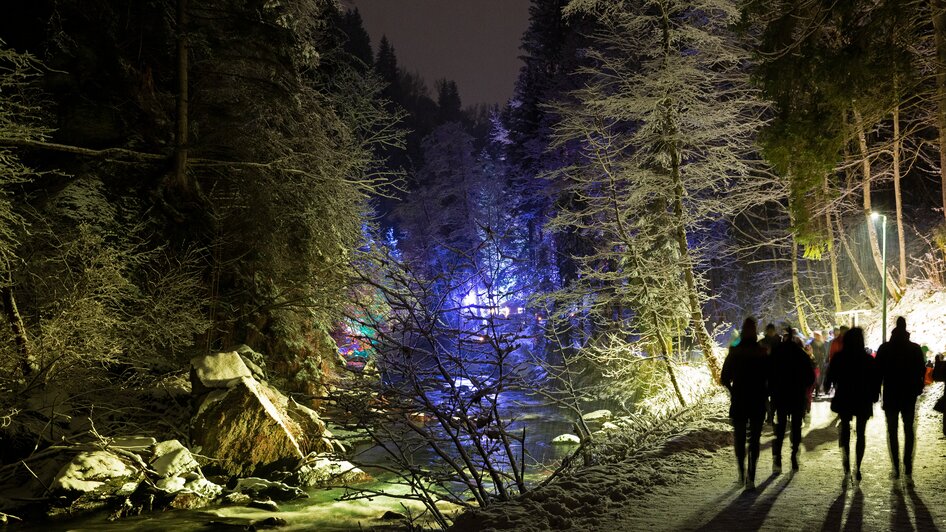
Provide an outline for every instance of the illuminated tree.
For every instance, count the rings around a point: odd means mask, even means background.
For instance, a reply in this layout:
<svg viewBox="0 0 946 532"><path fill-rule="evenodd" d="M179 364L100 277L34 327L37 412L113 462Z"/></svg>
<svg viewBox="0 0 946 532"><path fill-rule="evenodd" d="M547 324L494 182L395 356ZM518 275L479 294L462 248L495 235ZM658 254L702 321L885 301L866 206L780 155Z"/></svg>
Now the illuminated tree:
<svg viewBox="0 0 946 532"><path fill-rule="evenodd" d="M20 185L29 179L34 172L22 163L14 150L7 147L0 147L0 294L4 311L12 331L19 359L17 365L23 376L28 376L35 371L35 361L32 355L25 325L18 309L14 290L13 271L19 261L17 249L24 226L24 219L15 206L13 187ZM37 125L39 109L31 93L36 91L31 84L38 71L35 59L7 48L4 42L0 39L0 137L26 141L42 141L48 131Z"/></svg>
<svg viewBox="0 0 946 532"><path fill-rule="evenodd" d="M561 106L562 121L557 126L557 142L578 144L584 163L563 169L558 177L575 200L551 221L554 229L577 228L596 242L592 254L578 258L580 282L562 294L567 301L588 313L602 339L601 356L622 352L630 355L611 367L633 364L635 348L617 349L617 344L638 343L648 353L670 360L672 345L668 338L681 320L689 324L690 335L702 351L714 375L718 375L719 363L702 311L706 300L701 273L704 256L722 252L703 231L710 221L731 217L772 197L766 180L751 174L752 139L760 125L762 106L757 93L748 83L748 55L728 29L739 16L734 2L627 1L627 2L572 1L565 13L591 12L601 27L595 34L595 48L587 53L594 66L582 70L592 79L586 88L573 92L574 104Z"/></svg>

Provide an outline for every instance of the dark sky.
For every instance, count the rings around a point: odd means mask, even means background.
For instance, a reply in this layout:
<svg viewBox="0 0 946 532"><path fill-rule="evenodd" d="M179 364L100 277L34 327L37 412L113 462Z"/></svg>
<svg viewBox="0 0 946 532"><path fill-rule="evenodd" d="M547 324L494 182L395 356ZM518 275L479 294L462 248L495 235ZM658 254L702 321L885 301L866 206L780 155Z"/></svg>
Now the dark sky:
<svg viewBox="0 0 946 532"><path fill-rule="evenodd" d="M435 80L443 78L456 80L464 107L478 103L504 103L511 96L515 80L521 65L519 45L522 34L527 27L529 0L345 0L344 5L358 7L376 52L382 35L386 35L394 47L400 67L408 71L418 71L424 78L432 92Z"/></svg>

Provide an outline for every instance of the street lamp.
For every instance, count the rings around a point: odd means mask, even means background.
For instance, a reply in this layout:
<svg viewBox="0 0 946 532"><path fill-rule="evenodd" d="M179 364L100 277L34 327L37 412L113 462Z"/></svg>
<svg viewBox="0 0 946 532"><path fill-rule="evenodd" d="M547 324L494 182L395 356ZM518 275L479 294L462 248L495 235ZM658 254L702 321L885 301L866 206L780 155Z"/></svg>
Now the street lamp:
<svg viewBox="0 0 946 532"><path fill-rule="evenodd" d="M882 336L881 343L887 342L887 275L886 230L887 216L872 211L871 215L872 221L879 217L882 219L882 253L883 275L882 308Z"/></svg>

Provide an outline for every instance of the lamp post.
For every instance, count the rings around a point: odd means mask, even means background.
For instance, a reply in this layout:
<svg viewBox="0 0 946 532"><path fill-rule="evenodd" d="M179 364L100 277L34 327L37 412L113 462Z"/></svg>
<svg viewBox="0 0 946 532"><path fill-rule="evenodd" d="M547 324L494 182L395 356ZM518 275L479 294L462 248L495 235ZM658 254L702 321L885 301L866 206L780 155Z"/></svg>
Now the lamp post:
<svg viewBox="0 0 946 532"><path fill-rule="evenodd" d="M882 221L882 253L883 275L882 306L882 336L881 343L887 341L887 269L886 236L886 230L887 216L872 211L871 216L872 220L880 217Z"/></svg>

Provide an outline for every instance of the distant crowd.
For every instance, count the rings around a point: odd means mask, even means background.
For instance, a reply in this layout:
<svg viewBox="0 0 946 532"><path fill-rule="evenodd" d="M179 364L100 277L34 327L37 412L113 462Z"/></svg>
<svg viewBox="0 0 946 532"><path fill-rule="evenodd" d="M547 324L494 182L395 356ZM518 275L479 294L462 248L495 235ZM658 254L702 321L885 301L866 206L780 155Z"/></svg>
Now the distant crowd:
<svg viewBox="0 0 946 532"><path fill-rule="evenodd" d="M889 339L874 352L866 347L862 328L840 327L824 335L817 331L807 341L790 326L782 326L781 335L773 324L768 324L760 339L755 319L747 317L738 336L731 344L721 372L721 382L731 393L730 417L733 423L735 451L740 482L749 490L754 489L762 429L765 422L772 423L774 431L772 468L775 475L782 472L782 447L786 430L790 429L792 471L799 470L799 450L802 438L802 426L811 407L812 398L824 393L832 395L830 408L838 415L843 474L860 482L867 420L872 416L874 403L881 399L886 419L893 478L911 482L915 439L916 403L926 384L946 378L946 362L927 360L928 349L911 341L904 317L899 317ZM855 461L852 475L850 445L852 420L856 426ZM902 420L904 437L902 455L899 448L899 425ZM937 405L946 402L946 394ZM943 429L946 435L946 416Z"/></svg>

